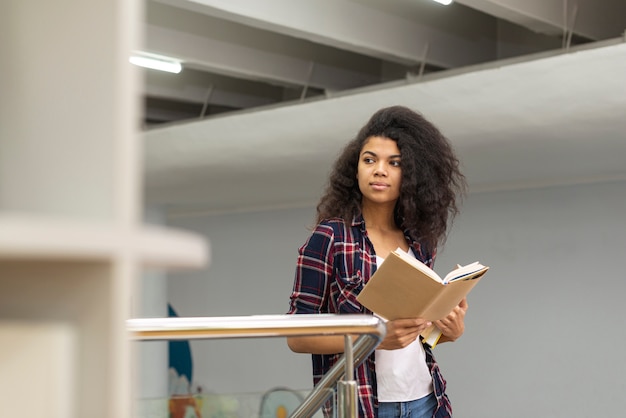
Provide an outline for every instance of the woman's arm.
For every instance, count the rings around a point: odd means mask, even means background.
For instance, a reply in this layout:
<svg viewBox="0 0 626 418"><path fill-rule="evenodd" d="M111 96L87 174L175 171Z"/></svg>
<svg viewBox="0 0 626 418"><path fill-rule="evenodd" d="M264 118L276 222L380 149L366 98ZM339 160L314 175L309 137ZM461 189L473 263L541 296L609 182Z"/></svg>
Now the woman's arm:
<svg viewBox="0 0 626 418"><path fill-rule="evenodd" d="M289 314L314 314L327 313L328 300L331 296L329 283L333 278L333 251L332 244L334 240L334 232L331 226L323 224L318 224L303 246L299 248L293 288L290 298ZM299 353L328 354L343 353L343 336L306 336L304 337L287 337L287 344L292 351Z"/></svg>
<svg viewBox="0 0 626 418"><path fill-rule="evenodd" d="M343 336L309 336L305 337L287 337L287 343L289 347L293 352L300 353L323 354L332 354L343 353L345 341ZM357 338L353 337L353 341Z"/></svg>
<svg viewBox="0 0 626 418"><path fill-rule="evenodd" d="M386 335L382 342L378 345L377 349L392 350L402 348L407 346L418 338L419 334L432 323L420 318L414 318L412 319L400 319L386 322ZM323 354L330 354L343 353L345 341L343 336L315 336L313 337L288 337L287 342L289 347L292 351L300 353ZM353 342L356 338L357 337L353 337Z"/></svg>

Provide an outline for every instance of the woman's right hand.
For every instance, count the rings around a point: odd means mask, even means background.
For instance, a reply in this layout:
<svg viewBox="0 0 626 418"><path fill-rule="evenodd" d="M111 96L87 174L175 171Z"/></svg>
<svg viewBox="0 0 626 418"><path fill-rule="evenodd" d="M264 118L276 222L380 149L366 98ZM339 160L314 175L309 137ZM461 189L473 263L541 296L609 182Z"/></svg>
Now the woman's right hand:
<svg viewBox="0 0 626 418"><path fill-rule="evenodd" d="M376 349L393 350L403 348L407 346L417 339L420 333L430 326L432 323L421 318L412 318L410 319L399 319L386 322L386 335L383 341L379 345Z"/></svg>

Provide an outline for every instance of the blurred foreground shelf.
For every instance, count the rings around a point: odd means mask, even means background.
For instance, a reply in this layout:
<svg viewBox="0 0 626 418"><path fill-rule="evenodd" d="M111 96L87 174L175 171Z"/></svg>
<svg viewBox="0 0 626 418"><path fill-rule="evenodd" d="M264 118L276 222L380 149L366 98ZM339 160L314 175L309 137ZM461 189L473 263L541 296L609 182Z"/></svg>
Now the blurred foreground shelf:
<svg viewBox="0 0 626 418"><path fill-rule="evenodd" d="M0 4L0 26L4 31L0 41L4 63L0 85L0 264L0 417L93 418L131 418L136 364L131 359L131 344L126 325L143 267L174 268L198 267L208 263L209 246L201 237L185 232L143 225L141 147L139 141L139 89L142 73L127 60L141 45L142 0L69 0L62 3L33 0L3 0Z"/></svg>
<svg viewBox="0 0 626 418"><path fill-rule="evenodd" d="M133 255L139 264L150 267L189 268L201 267L208 263L208 243L197 235L181 231L154 226L139 226L131 228L123 228L111 223L78 221L48 217L7 214L0 213L0 260L28 260L110 261L119 256Z"/></svg>

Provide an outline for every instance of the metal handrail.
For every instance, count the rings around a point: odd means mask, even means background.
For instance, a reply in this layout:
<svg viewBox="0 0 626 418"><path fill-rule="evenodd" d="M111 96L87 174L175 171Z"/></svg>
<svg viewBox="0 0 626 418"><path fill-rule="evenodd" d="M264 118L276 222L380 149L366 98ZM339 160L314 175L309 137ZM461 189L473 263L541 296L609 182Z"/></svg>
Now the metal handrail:
<svg viewBox="0 0 626 418"><path fill-rule="evenodd" d="M324 403L330 395L329 390L345 375L346 360L346 356L342 356L337 362L324 376L317 384L312 392L307 396L303 402L290 416L290 418L307 418L312 416ZM355 342L353 347L354 359L353 363L355 367L359 365L369 356L384 337L384 329L381 335L375 342L367 335L361 335ZM384 328L382 321L380 325Z"/></svg>
<svg viewBox="0 0 626 418"><path fill-rule="evenodd" d="M127 320L127 329L130 333L131 339L148 341L157 340L218 339L237 338L251 338L332 335L359 335L354 344L352 365L356 367L370 355L385 336L386 328L383 321L371 315L353 314L340 315L330 314L301 314L299 315L261 315L226 317L199 317L139 318ZM346 367L346 355L343 355L318 383L297 409L291 414L291 418L310 417L321 407L331 394L330 389L344 376Z"/></svg>

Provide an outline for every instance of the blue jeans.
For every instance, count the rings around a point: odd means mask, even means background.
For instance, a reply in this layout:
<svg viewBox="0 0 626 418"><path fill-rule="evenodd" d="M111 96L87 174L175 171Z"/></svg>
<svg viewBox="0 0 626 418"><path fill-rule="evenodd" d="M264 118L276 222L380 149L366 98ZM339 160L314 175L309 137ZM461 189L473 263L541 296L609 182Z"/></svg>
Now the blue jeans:
<svg viewBox="0 0 626 418"><path fill-rule="evenodd" d="M377 411L377 418L432 418L437 405L437 401L433 392L431 394L417 400L406 402L380 402Z"/></svg>

